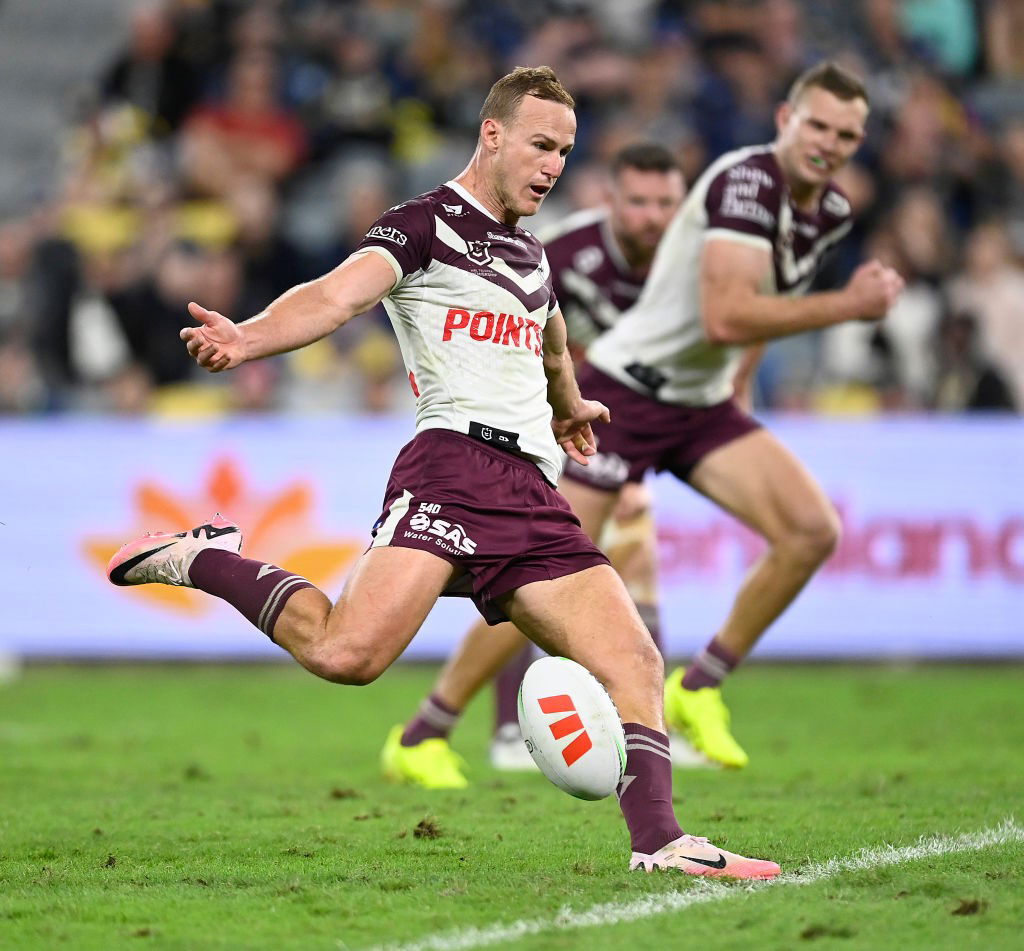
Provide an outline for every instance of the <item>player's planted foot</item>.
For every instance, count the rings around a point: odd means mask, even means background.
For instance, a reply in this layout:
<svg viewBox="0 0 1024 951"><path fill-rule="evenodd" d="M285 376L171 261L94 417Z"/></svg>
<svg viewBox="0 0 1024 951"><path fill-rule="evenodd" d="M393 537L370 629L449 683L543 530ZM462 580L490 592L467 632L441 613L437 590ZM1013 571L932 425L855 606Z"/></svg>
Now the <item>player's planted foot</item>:
<svg viewBox="0 0 1024 951"><path fill-rule="evenodd" d="M696 690L687 690L682 687L683 668L672 673L666 681L665 694L665 714L668 725L674 730L682 734L695 749L717 763L729 768L743 768L749 763L749 757L732 735L730 729L730 714L722 699L720 689L716 687L706 687Z"/></svg>
<svg viewBox="0 0 1024 951"><path fill-rule="evenodd" d="M210 521L188 531L176 533L149 533L124 545L113 557L107 567L108 578L115 585L126 586L154 583L188 587L194 587L189 577L188 570L199 551L212 548L238 553L242 544L242 533L238 527L217 513Z"/></svg>
<svg viewBox="0 0 1024 951"><path fill-rule="evenodd" d="M465 760L452 750L447 740L440 737L432 737L412 746L403 746L400 741L405 727L398 724L390 731L381 754L381 766L384 776L391 781L413 784L428 789L465 789L469 784L464 774Z"/></svg>
<svg viewBox="0 0 1024 951"><path fill-rule="evenodd" d="M490 761L493 768L503 771L537 771L537 766L525 744L520 727L517 723L506 723L497 729L490 744Z"/></svg>
<svg viewBox="0 0 1024 951"><path fill-rule="evenodd" d="M740 879L767 879L778 875L781 870L778 864L769 861L747 858L720 848L708 842L707 838L685 835L670 842L652 855L633 852L630 863L630 870L642 869L648 872L658 869L678 869L687 874L698 876Z"/></svg>

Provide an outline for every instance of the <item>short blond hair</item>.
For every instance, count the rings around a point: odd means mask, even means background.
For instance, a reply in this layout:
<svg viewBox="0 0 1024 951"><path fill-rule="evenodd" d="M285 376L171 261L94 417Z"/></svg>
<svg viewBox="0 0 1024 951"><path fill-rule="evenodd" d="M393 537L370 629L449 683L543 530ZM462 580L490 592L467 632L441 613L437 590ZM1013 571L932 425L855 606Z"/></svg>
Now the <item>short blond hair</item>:
<svg viewBox="0 0 1024 951"><path fill-rule="evenodd" d="M492 119L505 124L511 123L523 99L527 96L560 103L571 109L575 107L575 101L568 91L563 87L552 69L546 66L536 67L518 67L495 82L491 88L480 112L480 121Z"/></svg>
<svg viewBox="0 0 1024 951"><path fill-rule="evenodd" d="M863 82L853 73L833 61L825 61L810 68L797 77L788 93L787 100L791 105L795 105L807 89L815 87L823 89L844 101L848 101L859 98L863 100L866 105L870 105L869 97Z"/></svg>

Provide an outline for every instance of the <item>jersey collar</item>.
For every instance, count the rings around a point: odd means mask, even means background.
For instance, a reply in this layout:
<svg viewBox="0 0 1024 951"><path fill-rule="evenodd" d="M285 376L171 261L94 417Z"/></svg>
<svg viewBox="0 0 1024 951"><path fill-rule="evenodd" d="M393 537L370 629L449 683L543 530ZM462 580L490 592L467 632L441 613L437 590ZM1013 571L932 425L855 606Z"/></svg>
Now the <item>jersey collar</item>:
<svg viewBox="0 0 1024 951"><path fill-rule="evenodd" d="M454 180L445 181L445 186L456 192L467 202L487 217L506 228L490 211L489 211L463 186Z"/></svg>

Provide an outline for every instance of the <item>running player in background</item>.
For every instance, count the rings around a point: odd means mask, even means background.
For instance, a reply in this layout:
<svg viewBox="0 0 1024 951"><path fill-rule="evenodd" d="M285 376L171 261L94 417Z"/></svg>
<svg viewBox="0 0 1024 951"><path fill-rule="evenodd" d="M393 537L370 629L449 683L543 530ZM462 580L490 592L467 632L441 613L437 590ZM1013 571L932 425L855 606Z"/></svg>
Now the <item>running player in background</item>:
<svg viewBox="0 0 1024 951"><path fill-rule="evenodd" d="M577 358L638 299L660 239L685 196L685 180L673 154L657 144L637 143L622 148L609 163L607 206L573 213L555 229L539 235L545 247L555 289L566 324L570 350ZM391 778L433 788L463 788L466 784L461 758L448 745L448 735L471 698L495 674L490 647L504 647L505 638L521 644L524 639L512 628L503 635L480 621L466 642L469 654L461 650L452 657L412 721L391 731L382 754L382 770ZM656 645L662 649L656 595L656 539L648 491L641 482L624 485L616 510L598 542L621 577ZM535 651L528 642L495 676L495 728L490 750L491 764L500 769L536 769L522 740L517 713L518 689Z"/></svg>
<svg viewBox="0 0 1024 951"><path fill-rule="evenodd" d="M559 177L575 138L573 101L549 68L517 69L494 84L482 109L479 141L468 166L456 179L384 213L348 260L316 281L292 288L252 319L238 324L193 302L188 309L199 325L180 334L198 363L214 373L314 342L383 300L395 328L417 400L417 433L396 459L370 546L357 562L336 605L309 581L278 566L240 556L240 529L220 516L188 532L145 536L122 547L107 569L113 584L154 583L194 587L226 600L313 674L333 682L358 685L372 682L404 651L440 595L467 594L489 621L511 620L546 652L575 659L603 682L625 723L627 761L618 799L633 846L629 868L675 868L687 874L761 879L779 874L776 863L747 859L682 832L673 810L662 697L663 663L620 580L555 488L563 451L583 466L594 451L591 423L609 416L604 405L580 397L543 248L517 221L535 213Z"/></svg>
<svg viewBox="0 0 1024 951"><path fill-rule="evenodd" d="M619 501L622 487L652 470L671 472L762 536L769 546L747 575L722 626L687 668L669 676L665 690L666 721L710 760L734 768L745 766L749 757L733 736L719 685L796 596L835 547L840 525L834 508L806 468L738 405L735 380L749 380L766 341L853 320L881 321L902 289L901 277L875 260L861 265L841 291L805 295L825 254L851 228L850 204L831 178L850 160L863 140L868 110L867 92L855 76L828 62L801 74L778 109L775 142L725 154L703 173L665 233L639 302L589 347L578 379L582 390L612 408L612 423L595 427L601 450L586 469L568 462L560 487L591 538L599 538ZM486 643L475 629L458 649L456 664L472 661L479 671L488 658L495 669L519 648L503 627ZM458 668L451 678L468 679Z"/></svg>

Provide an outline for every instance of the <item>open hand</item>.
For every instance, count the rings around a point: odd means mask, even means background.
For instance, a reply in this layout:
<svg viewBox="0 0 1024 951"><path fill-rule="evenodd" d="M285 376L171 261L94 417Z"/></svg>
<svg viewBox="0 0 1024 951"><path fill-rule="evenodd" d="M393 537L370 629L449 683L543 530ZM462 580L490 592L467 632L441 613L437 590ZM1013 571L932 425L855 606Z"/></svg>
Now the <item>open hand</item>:
<svg viewBox="0 0 1024 951"><path fill-rule="evenodd" d="M211 372L218 372L236 367L245 360L244 335L236 324L221 314L206 309L194 302L188 304L189 313L202 326L185 328L180 331L180 337L186 344L189 354L195 358L198 364Z"/></svg>
<svg viewBox="0 0 1024 951"><path fill-rule="evenodd" d="M610 413L607 407L599 401L580 399L572 415L564 419L553 418L552 427L556 440L570 458L582 465L588 465L587 457L596 453L596 441L590 424L595 421L610 422Z"/></svg>

